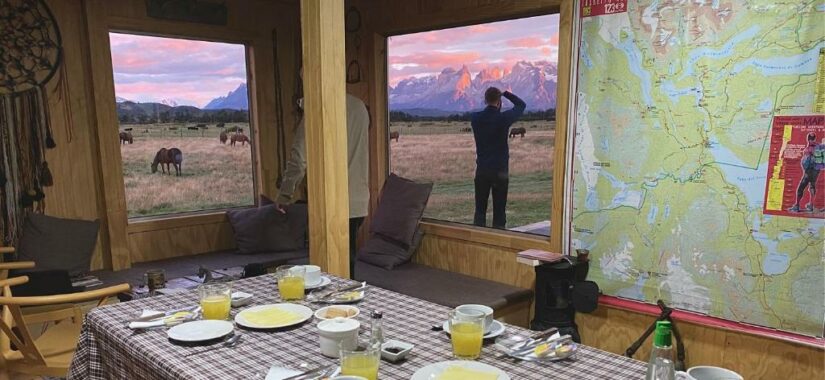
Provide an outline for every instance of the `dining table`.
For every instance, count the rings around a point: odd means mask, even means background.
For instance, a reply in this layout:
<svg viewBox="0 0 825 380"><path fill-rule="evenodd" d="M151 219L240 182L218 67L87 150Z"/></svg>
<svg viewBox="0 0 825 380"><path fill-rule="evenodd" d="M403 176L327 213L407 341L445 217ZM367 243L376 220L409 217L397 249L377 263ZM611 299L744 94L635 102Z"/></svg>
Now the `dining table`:
<svg viewBox="0 0 825 380"><path fill-rule="evenodd" d="M144 310L171 310L197 305L199 301L197 290L157 296L97 307L85 316L77 346L68 374L68 379L265 379L270 368L276 366L297 369L302 363L311 367L336 364L339 360L323 356L320 351L317 321L313 318L293 327L275 330L247 330L237 326L234 334L243 334L238 345L226 347L217 342L208 347L183 345L170 341L164 328L138 330L130 329L127 324L141 315ZM369 339L370 312L379 310L383 315L384 338L411 343L415 346L405 359L399 363L380 362L378 379L410 379L417 370L432 363L454 360L449 336L444 331L435 331L432 326L444 323L451 308L381 288L367 285L364 299L355 304L362 312L355 317L361 324L361 339ZM514 379L639 379L645 376L646 363L580 344L574 358L558 361L521 361L506 356L491 342L485 342L478 361L498 368ZM245 308L281 302L274 275L262 275L232 282L232 290L254 294L254 301L247 306L232 309L230 319ZM502 336L528 338L537 332L505 323L506 329ZM333 287L354 284L353 281L326 274ZM298 301L314 311L326 305L305 301Z"/></svg>

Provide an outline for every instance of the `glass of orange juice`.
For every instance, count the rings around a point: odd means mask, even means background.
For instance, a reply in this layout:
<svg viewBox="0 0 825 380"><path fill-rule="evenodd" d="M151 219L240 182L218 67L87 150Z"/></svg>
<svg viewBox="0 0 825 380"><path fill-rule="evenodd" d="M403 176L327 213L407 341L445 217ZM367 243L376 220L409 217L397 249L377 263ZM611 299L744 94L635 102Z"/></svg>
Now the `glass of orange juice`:
<svg viewBox="0 0 825 380"><path fill-rule="evenodd" d="M482 346L483 334L484 313L474 310L463 310L459 313L454 310L449 313L449 323L452 346L454 355L457 359L468 360L476 360L480 355Z"/></svg>
<svg viewBox="0 0 825 380"><path fill-rule="evenodd" d="M378 371L380 359L380 345L364 347L356 350L340 349L341 371L341 375L350 376L359 376L369 380L376 380L378 376Z"/></svg>
<svg viewBox="0 0 825 380"><path fill-rule="evenodd" d="M225 320L229 318L231 303L231 285L228 283L207 283L201 285L198 289L202 311L203 319Z"/></svg>
<svg viewBox="0 0 825 380"><path fill-rule="evenodd" d="M281 298L284 301L296 301L304 299L305 287L305 282L304 278L305 272L305 267L298 265L285 265L277 267L275 274Z"/></svg>

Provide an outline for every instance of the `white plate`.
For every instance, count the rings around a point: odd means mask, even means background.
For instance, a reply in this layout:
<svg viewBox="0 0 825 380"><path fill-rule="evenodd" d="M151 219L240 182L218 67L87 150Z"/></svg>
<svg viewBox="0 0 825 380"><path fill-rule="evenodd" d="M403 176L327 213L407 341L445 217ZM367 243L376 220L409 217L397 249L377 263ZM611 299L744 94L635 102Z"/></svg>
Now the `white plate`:
<svg viewBox="0 0 825 380"><path fill-rule="evenodd" d="M489 339L494 338L499 336L505 332L506 328L503 323L496 320L494 320L491 327L490 331L486 333L483 337L483 339ZM445 321L442 326L444 331L449 334L450 332L449 326L449 322Z"/></svg>
<svg viewBox="0 0 825 380"><path fill-rule="evenodd" d="M305 284L305 288L306 290L310 290L320 288L328 285L331 283L331 279L325 276L322 276L319 282L315 284Z"/></svg>
<svg viewBox="0 0 825 380"><path fill-rule="evenodd" d="M503 371L495 367L482 363L474 361L446 361L428 365L416 371L411 378L411 380L429 380L435 378L442 372L448 368L454 366L473 370L489 372L494 372L498 374L498 380L510 380L510 377Z"/></svg>
<svg viewBox="0 0 825 380"><path fill-rule="evenodd" d="M270 329L288 327L302 323L313 316L312 310L305 306L288 303L281 303L279 304L259 305L240 311L235 317L235 321L238 325L249 328L262 329ZM299 315L299 318L293 321L286 323L257 323L247 320L246 316L250 313L268 309L275 308L295 313Z"/></svg>
<svg viewBox="0 0 825 380"><path fill-rule="evenodd" d="M214 320L200 320L196 321L188 322L172 327L167 332L168 338L176 341L185 342L202 342L221 338L231 333L234 329L234 325L230 321Z"/></svg>

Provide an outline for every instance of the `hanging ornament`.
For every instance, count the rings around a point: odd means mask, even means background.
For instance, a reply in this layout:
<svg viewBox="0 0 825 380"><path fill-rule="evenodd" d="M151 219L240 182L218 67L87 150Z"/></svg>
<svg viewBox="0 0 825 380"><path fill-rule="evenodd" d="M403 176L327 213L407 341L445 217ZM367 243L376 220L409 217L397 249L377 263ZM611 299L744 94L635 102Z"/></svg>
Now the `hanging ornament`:
<svg viewBox="0 0 825 380"><path fill-rule="evenodd" d="M0 227L4 244L15 244L27 211L43 212L45 195L42 188L53 184L53 178L45 159L45 150L56 147L50 124L46 85L58 72L62 62L62 42L58 26L52 13L43 0L0 0L0 180ZM61 77L60 84L66 83Z"/></svg>

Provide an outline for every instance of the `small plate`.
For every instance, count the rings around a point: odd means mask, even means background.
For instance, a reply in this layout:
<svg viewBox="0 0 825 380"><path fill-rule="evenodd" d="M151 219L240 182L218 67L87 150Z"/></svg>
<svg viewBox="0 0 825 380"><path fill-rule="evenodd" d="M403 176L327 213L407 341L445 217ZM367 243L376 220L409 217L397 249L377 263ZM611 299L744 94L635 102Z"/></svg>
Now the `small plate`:
<svg viewBox="0 0 825 380"><path fill-rule="evenodd" d="M339 305L335 306L327 306L319 309L315 311L314 315L317 319L322 320L333 319L331 318L327 318L326 314L329 309L336 308L348 310L348 314L349 313L353 314L346 317L342 317L340 318L352 319L356 317L360 314L360 310L357 307L349 305Z"/></svg>
<svg viewBox="0 0 825 380"><path fill-rule="evenodd" d="M483 337L483 339L489 339L497 337L504 333L507 330L504 324L496 320L494 320L491 327L490 331L486 333ZM442 326L444 332L448 334L450 333L449 322L445 321Z"/></svg>
<svg viewBox="0 0 825 380"><path fill-rule="evenodd" d="M282 328L296 325L304 322L313 316L312 310L305 306L296 304L286 303L274 304L254 306L243 310L236 315L234 320L239 325L243 327L258 329L269 329ZM288 320L275 320L265 321L255 320L254 316L257 313L265 312L272 309L276 309L285 312L293 313L296 315L294 319Z"/></svg>
<svg viewBox="0 0 825 380"><path fill-rule="evenodd" d="M168 338L176 341L189 343L196 342L201 342L213 340L221 338L231 333L234 329L233 322L217 320L201 320L184 323L170 328L167 332Z"/></svg>
<svg viewBox="0 0 825 380"><path fill-rule="evenodd" d="M510 377L506 373L499 369L490 365L474 361L446 361L428 365L416 371L411 378L411 380L429 380L436 377L441 373L451 367L457 367L468 370L488 372L498 374L497 380L510 380Z"/></svg>
<svg viewBox="0 0 825 380"><path fill-rule="evenodd" d="M306 290L310 290L324 287L330 284L331 283L331 279L325 276L322 276L319 282L315 284L305 284L305 288Z"/></svg>

